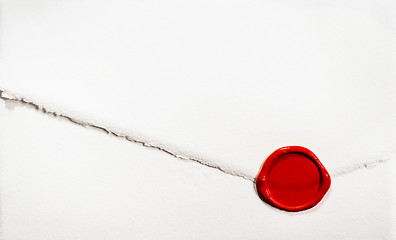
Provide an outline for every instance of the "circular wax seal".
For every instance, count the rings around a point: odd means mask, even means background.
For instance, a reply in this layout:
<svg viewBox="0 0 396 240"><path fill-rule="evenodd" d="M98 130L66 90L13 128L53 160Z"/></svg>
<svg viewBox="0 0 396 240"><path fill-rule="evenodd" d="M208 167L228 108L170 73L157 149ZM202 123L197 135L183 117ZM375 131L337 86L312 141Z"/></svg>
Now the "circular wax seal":
<svg viewBox="0 0 396 240"><path fill-rule="evenodd" d="M271 154L264 163L256 181L256 187L259 194L265 201L278 208L289 211L302 211L313 207L319 203L329 189L331 182L330 175L314 153L306 148L298 146L290 146L280 148Z"/></svg>

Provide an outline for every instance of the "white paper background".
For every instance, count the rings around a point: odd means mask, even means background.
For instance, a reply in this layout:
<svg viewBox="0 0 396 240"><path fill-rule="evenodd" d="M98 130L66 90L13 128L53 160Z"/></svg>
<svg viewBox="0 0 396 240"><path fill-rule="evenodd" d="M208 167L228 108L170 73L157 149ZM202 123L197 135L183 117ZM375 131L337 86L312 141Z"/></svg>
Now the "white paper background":
<svg viewBox="0 0 396 240"><path fill-rule="evenodd" d="M395 224L391 208L394 204L390 182L394 174L394 160L371 169L362 169L332 179L331 189L321 203L313 209L297 213L288 213L274 208L262 202L255 191L253 183L192 162L184 161L103 134L91 129L85 129L61 120L39 114L33 110L19 107L6 107L1 103L0 111L1 181L1 218L2 238L7 240L20 239L38 240L87 239L249 239L368 239L391 239Z"/></svg>
<svg viewBox="0 0 396 240"><path fill-rule="evenodd" d="M396 149L396 97L394 65L395 7L393 1L299 1L109 1L5 1L1 2L0 86L62 111L111 126L124 132L143 137L254 177L267 156L277 148L288 145L301 145L314 150L331 174ZM83 169L95 166L96 161L104 161L103 170L111 164L123 170L127 163L112 163L124 158L140 159L127 164L147 164L136 162L161 160L161 164L177 164L178 160L160 155L146 156L143 149L109 138L111 149L103 149L104 143L91 136L78 143L60 138L59 134L73 127L63 122L48 128L53 119L37 119L39 126L29 125L35 113L13 113L3 108L1 127L9 132L2 133L3 188L2 194L5 236L25 238L31 234L26 228L37 229L36 224L42 224L43 233L34 236L38 238L58 239L64 229L75 227L84 232L80 237L95 238L95 231L119 232L125 238L136 233L115 228L124 221L146 233L155 214L153 205L164 206L164 211L178 212L178 206L191 196L172 182L169 188L177 192L168 205L157 197L149 198L150 203L130 207L127 203L135 187L141 189L140 195L151 193L153 187L141 185L142 180L128 184L130 178L118 179L111 186L121 185L125 195L112 194L98 205L79 204L79 192L74 187L63 193L61 188L45 185L32 167L29 178L11 165L18 159L24 167L29 156L40 152L36 144L48 150L47 155L34 159L35 166L46 171L55 182L67 179L60 166L46 166L50 162L58 165L72 156L58 153L66 145L69 153L93 162L75 162L76 180L71 186L78 186L85 178ZM290 225L302 226L311 221L333 233L332 237L349 236L353 239L385 237L389 232L389 192L385 186L391 175L387 170L376 170L376 175L362 170L338 179L342 194L327 199L337 202L328 213L306 214L291 218L282 212L270 210L258 200L250 183L223 175L217 186L211 179L202 183L200 178L188 181L190 185L201 184L210 189L199 191L200 201L215 192L222 196L210 204L214 208L231 198L220 189L225 186L237 202L223 208L235 218L230 227L227 223L228 215L218 214L221 223L210 222L210 211L190 224L179 218L189 216L189 212L181 211L173 217L166 213L164 228L170 237L186 237L182 227L176 232L178 224L197 226L204 222L212 229L202 229L202 236L192 231L194 237L254 236L258 238L283 234L294 237L292 231L281 231L275 227L285 217ZM100 225L76 222L75 218L95 219L96 211L112 201L125 201L117 211L125 212L125 216L115 219L107 231ZM37 211L29 183L36 184L36 191L60 193L70 197L72 208L76 204L74 213L67 207L58 209L60 198L37 194L38 201L52 202ZM347 208L341 202L347 198L350 204L363 199L361 212L350 210L354 215L344 221ZM193 171L201 166L184 162L177 171L162 170L164 175L183 175L184 163ZM98 198L89 190L93 185L99 191L107 190L92 182L80 191L87 193L87 199ZM363 177L369 187L349 192ZM271 224L263 220L260 211L271 211ZM60 219L71 218L59 224L47 215L54 211ZM69 138L78 139L90 133L81 129ZM257 224L237 230L247 220L257 220ZM117 152L120 144L139 152ZM141 235L142 239L161 235L162 230L150 231L153 235ZM136 208L140 210L136 221L127 221ZM152 169L141 170L136 174L151 176ZM202 212L192 204L187 211ZM97 146L86 155L86 146ZM247 185L239 188L228 180ZM10 138L18 139L18 144L10 145ZM169 197L168 191L162 190L159 195ZM108 216L116 210L109 208L104 215ZM169 221L175 221L172 229L167 228ZM365 224L352 227L353 223L361 221ZM321 218L331 222L328 226L321 222ZM249 209L241 208L240 204L249 204ZM254 202L250 210L251 203L238 203L245 200ZM20 189L17 195L9 189ZM373 206L379 197L380 206ZM31 216L26 210L34 208ZM210 174L221 174L209 169ZM60 157L52 161L53 154ZM378 210L379 218L373 218ZM260 228L266 224L272 228ZM253 212L261 217L252 217ZM300 217L311 220L296 220ZM23 157L16 154L29 154Z"/></svg>
<svg viewBox="0 0 396 240"><path fill-rule="evenodd" d="M376 3L368 1L355 8L347 3L283 3L251 1L131 1L37 1L3 1L1 56L2 64L1 87L35 98L53 106L93 118L204 157L255 176L263 160L276 148L294 144L306 146L318 154L330 171L343 166L345 161L352 161L395 144L395 72L392 64L394 27L391 23L391 2Z"/></svg>

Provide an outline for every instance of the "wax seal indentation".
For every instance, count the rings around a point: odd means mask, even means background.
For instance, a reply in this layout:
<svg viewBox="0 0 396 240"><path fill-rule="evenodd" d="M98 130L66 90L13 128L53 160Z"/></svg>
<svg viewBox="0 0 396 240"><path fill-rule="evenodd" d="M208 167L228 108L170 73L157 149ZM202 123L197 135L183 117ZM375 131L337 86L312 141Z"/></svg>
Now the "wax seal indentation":
<svg viewBox="0 0 396 240"><path fill-rule="evenodd" d="M289 146L278 149L267 158L256 180L256 187L259 194L265 201L278 208L289 211L302 211L313 207L319 203L329 189L331 182L330 175L314 153L306 148L298 146Z"/></svg>

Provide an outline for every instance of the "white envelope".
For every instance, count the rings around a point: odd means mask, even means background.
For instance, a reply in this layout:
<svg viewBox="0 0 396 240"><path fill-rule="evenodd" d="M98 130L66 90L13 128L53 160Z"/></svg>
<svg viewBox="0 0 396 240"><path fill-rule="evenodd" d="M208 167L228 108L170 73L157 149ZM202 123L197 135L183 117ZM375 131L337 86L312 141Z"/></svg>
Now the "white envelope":
<svg viewBox="0 0 396 240"><path fill-rule="evenodd" d="M396 147L395 16L396 5L393 1L247 1L96 1L4 0L1 9L1 56L0 86L3 100L0 108L1 186L1 228L4 239L185 239L391 239L396 237L394 205L392 186ZM317 155L332 177L332 187L319 205L307 211L292 213L279 210L263 202L258 196L254 187L254 180L266 158L278 148L292 145L306 146Z"/></svg>

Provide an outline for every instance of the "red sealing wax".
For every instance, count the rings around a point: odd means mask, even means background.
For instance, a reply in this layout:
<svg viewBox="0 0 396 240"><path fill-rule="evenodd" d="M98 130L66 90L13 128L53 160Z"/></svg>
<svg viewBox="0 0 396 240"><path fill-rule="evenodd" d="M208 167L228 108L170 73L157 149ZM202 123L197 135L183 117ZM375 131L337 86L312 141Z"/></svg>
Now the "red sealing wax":
<svg viewBox="0 0 396 240"><path fill-rule="evenodd" d="M329 189L331 182L330 175L314 153L306 148L298 146L283 147L277 150L270 155L265 162L256 180L256 187L259 194L265 201L278 208L289 211L302 211L313 207L319 203Z"/></svg>

